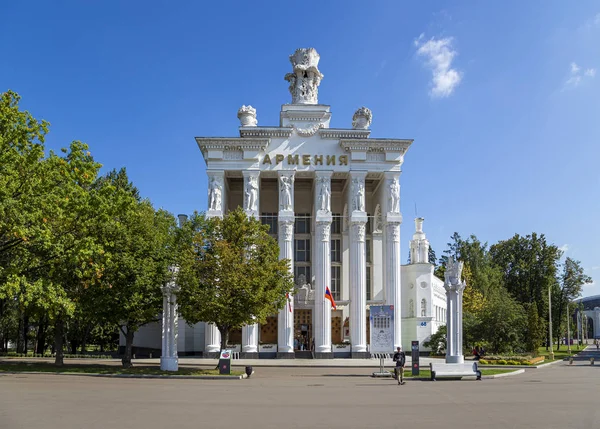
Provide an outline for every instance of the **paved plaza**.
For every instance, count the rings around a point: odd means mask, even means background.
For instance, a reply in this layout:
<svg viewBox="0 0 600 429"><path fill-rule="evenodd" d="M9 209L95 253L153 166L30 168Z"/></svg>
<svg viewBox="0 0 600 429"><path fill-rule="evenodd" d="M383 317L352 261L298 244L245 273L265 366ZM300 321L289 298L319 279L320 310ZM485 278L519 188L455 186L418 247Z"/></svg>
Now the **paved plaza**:
<svg viewBox="0 0 600 429"><path fill-rule="evenodd" d="M230 381L130 379L50 375L0 375L0 429L38 428L57 429L81 428L94 429L115 427L141 429L172 427L183 428L228 428L233 427L256 428L302 427L315 428L391 428L416 426L423 428L483 427L492 428L591 428L600 426L600 413L597 406L600 368L580 359L572 365L564 362L538 369L531 369L517 376L481 381L409 381L401 388L390 379L369 378L370 368L304 368L262 367L248 380Z"/></svg>

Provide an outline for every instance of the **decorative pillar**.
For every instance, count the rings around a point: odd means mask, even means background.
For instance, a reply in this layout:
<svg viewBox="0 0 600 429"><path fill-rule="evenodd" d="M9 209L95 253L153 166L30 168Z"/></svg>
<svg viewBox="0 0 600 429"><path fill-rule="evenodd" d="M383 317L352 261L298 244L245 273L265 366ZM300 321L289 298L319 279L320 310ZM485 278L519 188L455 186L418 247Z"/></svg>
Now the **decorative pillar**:
<svg viewBox="0 0 600 429"><path fill-rule="evenodd" d="M177 335L177 318L178 320L176 295L180 288L176 283L176 275L178 271L177 267L169 267L172 276L171 280L162 287L163 296L162 341L162 350L160 362L160 368L164 371L178 371Z"/></svg>
<svg viewBox="0 0 600 429"><path fill-rule="evenodd" d="M444 287L446 291L447 301L447 340L446 363L464 363L464 357L462 353L463 345L462 304L463 292L466 286L465 282L461 280L461 275L463 267L463 262L454 260L454 257L450 257L446 266Z"/></svg>
<svg viewBox="0 0 600 429"><path fill-rule="evenodd" d="M365 183L366 171L350 171L351 184L349 192L350 220L350 312L350 323L352 354L352 358L368 358L366 332L366 253L365 240L367 216L365 209Z"/></svg>
<svg viewBox="0 0 600 429"><path fill-rule="evenodd" d="M293 240L294 218L294 171L279 171L279 201L278 224L278 239L280 251L280 259L286 259L290 260L289 267L292 276L294 271L293 264ZM286 306L278 312L278 358L295 358L294 347L294 304L291 291Z"/></svg>
<svg viewBox="0 0 600 429"><path fill-rule="evenodd" d="M207 218L218 217L222 218L225 212L225 199L226 195L225 178L225 171L221 170L219 171L207 171L209 187L208 208L206 215ZM205 323L205 347L203 356L210 358L217 358L219 354L221 337L218 328L212 323Z"/></svg>
<svg viewBox="0 0 600 429"><path fill-rule="evenodd" d="M402 220L402 216L400 212L400 196L399 173L395 172L385 174L385 186L383 194L384 198L383 205L385 209L386 226L384 258L385 258L385 271L384 284L386 296L386 305L394 305L394 348L402 346L401 305L401 265L400 228Z"/></svg>
<svg viewBox="0 0 600 429"><path fill-rule="evenodd" d="M314 197L316 231L315 240L315 254L313 267L315 278L315 288L314 315L313 319L314 325L315 358L332 358L331 337L331 302L325 299L325 291L328 286L331 292L331 267L330 244L330 232L332 219L331 208L331 171L317 171L316 175Z"/></svg>
<svg viewBox="0 0 600 429"><path fill-rule="evenodd" d="M243 206L245 211L248 216L259 217L259 205L260 171L243 170L244 184ZM247 359L258 358L259 324L253 324L242 326L242 353L241 357Z"/></svg>

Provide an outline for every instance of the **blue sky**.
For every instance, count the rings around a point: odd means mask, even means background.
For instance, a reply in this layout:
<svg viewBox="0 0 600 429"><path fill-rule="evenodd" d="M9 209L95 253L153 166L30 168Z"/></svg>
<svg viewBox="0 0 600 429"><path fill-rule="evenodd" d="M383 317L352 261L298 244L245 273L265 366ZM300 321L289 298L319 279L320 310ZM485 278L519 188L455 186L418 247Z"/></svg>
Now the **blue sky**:
<svg viewBox="0 0 600 429"><path fill-rule="evenodd" d="M237 107L252 103L262 125L277 125L280 106L290 99L283 76L290 70L288 56L298 47L315 47L321 55L320 69L325 75L319 91L319 102L332 105L332 127L349 127L353 111L364 104L373 111L372 136L416 139L405 158L402 177L403 262L413 226L415 203L433 247L440 256L454 230L492 243L518 234L544 233L551 242L566 249L566 255L579 260L596 282L584 289L584 295L600 294L600 144L600 74L600 3L593 1L537 1L516 2L443 1L419 2L245 2L60 1L1 2L0 49L0 92L10 88L22 95L22 106L52 124L47 146L59 149L75 139L87 142L105 170L124 166L144 196L175 214L206 209L206 184L203 159L193 137L237 135Z"/></svg>

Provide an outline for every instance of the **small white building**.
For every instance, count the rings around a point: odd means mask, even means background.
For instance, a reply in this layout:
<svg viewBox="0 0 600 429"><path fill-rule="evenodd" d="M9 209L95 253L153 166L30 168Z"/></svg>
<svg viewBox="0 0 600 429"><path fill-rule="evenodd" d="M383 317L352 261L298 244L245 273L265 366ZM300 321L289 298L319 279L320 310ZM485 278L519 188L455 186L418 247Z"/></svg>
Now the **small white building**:
<svg viewBox="0 0 600 429"><path fill-rule="evenodd" d="M318 88L323 77L318 68L319 56L314 49L298 49L291 57L292 72L285 75L292 98L291 103L282 105L278 126L258 126L256 110L250 106L242 106L237 113L241 123L238 137L197 137L196 141L203 155L209 180L207 216L221 216L240 206L269 226L271 233L279 242L281 258L291 259L296 288L291 312L287 307L268 319L264 325L251 325L229 335L233 348L245 357L269 357L292 358L311 348L316 358L329 358L342 355L363 358L369 356L369 305L393 305L395 309L395 343L409 352L411 341L418 340L421 345L446 321L446 299L442 281L433 275L434 266L428 262L429 243L422 228L423 218L416 219L416 230L410 245L411 263L401 267L400 234L400 176L405 154L414 140L371 138L372 113L368 108L360 107L351 119L352 128L330 129L331 107L318 103ZM219 332L214 326L202 323L190 327L183 320L179 324L178 347L180 354L199 354L213 357L219 350ZM157 350L161 343L159 326L146 326L136 333L134 346ZM335 311L324 297L328 286L337 304Z"/></svg>

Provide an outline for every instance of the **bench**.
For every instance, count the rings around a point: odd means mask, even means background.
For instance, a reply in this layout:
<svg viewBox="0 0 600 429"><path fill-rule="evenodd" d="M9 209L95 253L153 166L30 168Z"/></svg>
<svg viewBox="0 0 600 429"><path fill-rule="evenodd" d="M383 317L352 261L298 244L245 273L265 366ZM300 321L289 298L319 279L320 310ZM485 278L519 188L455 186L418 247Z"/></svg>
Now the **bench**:
<svg viewBox="0 0 600 429"><path fill-rule="evenodd" d="M477 380L481 380L481 372L478 368L477 362L459 364L459 363L448 364L446 363L430 363L431 380L434 381L439 377L452 377L475 376Z"/></svg>

